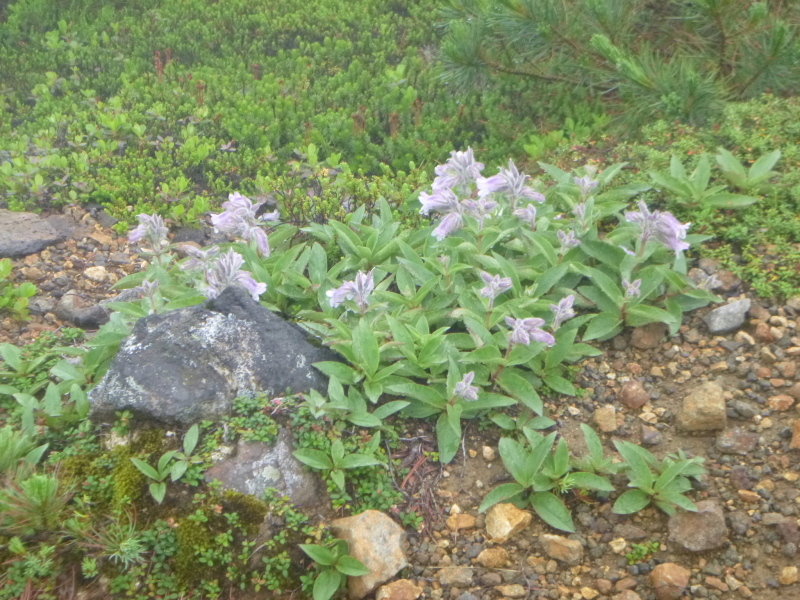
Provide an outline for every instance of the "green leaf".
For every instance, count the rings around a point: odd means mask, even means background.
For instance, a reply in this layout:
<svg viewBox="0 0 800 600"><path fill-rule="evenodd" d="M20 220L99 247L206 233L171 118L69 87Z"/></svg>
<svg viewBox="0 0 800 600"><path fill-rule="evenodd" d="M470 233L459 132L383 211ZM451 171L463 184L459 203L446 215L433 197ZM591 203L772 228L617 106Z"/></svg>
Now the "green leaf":
<svg viewBox="0 0 800 600"><path fill-rule="evenodd" d="M532 507L543 520L554 528L574 534L575 528L570 512L561 500L551 492L537 492L532 494L530 499Z"/></svg>
<svg viewBox="0 0 800 600"><path fill-rule="evenodd" d="M775 174L770 171L781 157L781 150L774 151L762 156L750 167L748 174L748 184L752 185L760 183L764 181Z"/></svg>
<svg viewBox="0 0 800 600"><path fill-rule="evenodd" d="M447 464L452 461L458 451L461 442L461 438L450 426L446 413L442 413L438 418L436 427L439 456L440 463Z"/></svg>
<svg viewBox="0 0 800 600"><path fill-rule="evenodd" d="M0 345L0 355L5 363L15 371L19 371L21 363L21 350L12 344L4 343Z"/></svg>
<svg viewBox="0 0 800 600"><path fill-rule="evenodd" d="M600 491L613 492L615 489L613 485L607 478L596 474L585 472L575 472L570 474L570 478L576 487L586 490L595 490Z"/></svg>
<svg viewBox="0 0 800 600"><path fill-rule="evenodd" d="M377 418L382 420L399 411L405 408L409 405L409 402L396 400L397 401L391 401L383 404L374 410L373 413Z"/></svg>
<svg viewBox="0 0 800 600"><path fill-rule="evenodd" d="M505 369L497 379L498 385L507 392L538 415L543 415L543 403L538 393L529 381L516 373L511 369Z"/></svg>
<svg viewBox="0 0 800 600"><path fill-rule="evenodd" d="M334 468L342 468L342 464L341 464L345 454L345 450L341 439L337 439L332 442L331 447L330 457Z"/></svg>
<svg viewBox="0 0 800 600"><path fill-rule="evenodd" d="M313 600L330 600L336 593L345 580L345 576L341 573L334 569L328 569L322 571L317 577L314 583L313 590Z"/></svg>
<svg viewBox="0 0 800 600"><path fill-rule="evenodd" d="M313 366L329 377L332 376L337 378L342 384L352 385L356 383L360 378L357 372L353 369L345 364L333 361L325 361L314 363Z"/></svg>
<svg viewBox="0 0 800 600"><path fill-rule="evenodd" d="M335 469L330 472L330 476L332 480L339 489L344 492L345 490L345 476L343 471L339 469Z"/></svg>
<svg viewBox="0 0 800 600"><path fill-rule="evenodd" d="M383 464L381 461L374 457L361 454L351 454L344 457L339 464L342 469L347 469L379 465Z"/></svg>
<svg viewBox="0 0 800 600"><path fill-rule="evenodd" d="M498 448L501 458L506 469L519 484L527 488L531 485L536 466L531 463L530 458L530 454L519 442L512 438L504 437L499 440Z"/></svg>
<svg viewBox="0 0 800 600"><path fill-rule="evenodd" d="M184 437L183 444L184 453L188 456L191 455L195 448L199 438L199 426L196 424L189 429Z"/></svg>
<svg viewBox="0 0 800 600"><path fill-rule="evenodd" d="M653 323L663 323L669 325L673 324L675 320L673 316L668 312L659 308L642 304L629 307L626 313L626 324L633 327L637 327Z"/></svg>
<svg viewBox="0 0 800 600"><path fill-rule="evenodd" d="M140 471L146 476L151 479L155 480L159 480L160 476L158 472L150 465L139 458L131 457L130 460L137 468Z"/></svg>
<svg viewBox="0 0 800 600"><path fill-rule="evenodd" d="M42 409L48 416L53 417L60 416L62 413L62 398L57 386L51 382L49 382L41 403Z"/></svg>
<svg viewBox="0 0 800 600"><path fill-rule="evenodd" d="M371 572L360 560L348 555L340 557L336 564L336 569L345 575L357 577L367 575Z"/></svg>
<svg viewBox="0 0 800 600"><path fill-rule="evenodd" d="M650 496L638 489L627 491L620 496L615 503L612 510L616 514L631 514L640 511L649 505L650 501Z"/></svg>
<svg viewBox="0 0 800 600"><path fill-rule="evenodd" d="M637 487L652 488L654 481L654 476L648 464L630 442L614 440L615 446L633 473L632 483L635 478Z"/></svg>
<svg viewBox="0 0 800 600"><path fill-rule="evenodd" d="M604 452L602 442L600 438L594 430L589 426L585 424L581 424L580 427L583 433L585 441L591 457L596 461L602 460Z"/></svg>
<svg viewBox="0 0 800 600"><path fill-rule="evenodd" d="M570 396L574 396L576 393L574 386L566 379L557 375L548 375L542 378L545 384L553 390L559 393Z"/></svg>
<svg viewBox="0 0 800 600"><path fill-rule="evenodd" d="M516 483L507 483L496 487L486 495L479 508L479 512L483 512L492 506L499 503L509 501L522 494L526 488Z"/></svg>
<svg viewBox="0 0 800 600"><path fill-rule="evenodd" d="M162 455L158 462L157 469L159 473L159 479L163 479L166 475L166 469L168 465L173 458L177 451L168 451Z"/></svg>
<svg viewBox="0 0 800 600"><path fill-rule="evenodd" d="M323 566L333 566L336 562L336 558L334 554L330 549L320 545L304 544L299 544L299 546L303 551L306 554L316 563Z"/></svg>
<svg viewBox="0 0 800 600"><path fill-rule="evenodd" d="M353 332L353 349L358 363L362 366L369 377L373 376L377 371L380 361L380 355L378 343L374 332L365 319L361 319Z"/></svg>
<svg viewBox="0 0 800 600"><path fill-rule="evenodd" d="M729 208L727 209L739 208L753 204L759 200L758 197L735 194L727 192L720 192L708 197L704 200L704 204L717 208Z"/></svg>
<svg viewBox="0 0 800 600"><path fill-rule="evenodd" d="M157 483L151 483L149 486L149 490L152 496L158 504L162 503L166 493L166 483L159 482Z"/></svg>
<svg viewBox="0 0 800 600"><path fill-rule="evenodd" d="M293 455L301 462L313 468L323 470L333 469L334 467L333 463L328 455L319 450L306 448L302 448L293 452Z"/></svg>
<svg viewBox="0 0 800 600"><path fill-rule="evenodd" d="M172 464L170 471L170 477L173 482L178 481L185 473L188 468L189 464L186 460L179 460Z"/></svg>

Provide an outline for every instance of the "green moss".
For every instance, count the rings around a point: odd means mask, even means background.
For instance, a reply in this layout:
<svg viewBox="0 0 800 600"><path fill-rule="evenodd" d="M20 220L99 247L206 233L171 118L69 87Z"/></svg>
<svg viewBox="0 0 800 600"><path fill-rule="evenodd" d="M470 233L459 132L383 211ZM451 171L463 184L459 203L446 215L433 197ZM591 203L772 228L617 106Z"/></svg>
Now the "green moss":
<svg viewBox="0 0 800 600"><path fill-rule="evenodd" d="M159 456L168 449L169 444L166 442L170 441L163 429L147 429L138 432L135 436L130 445L130 455L143 454L155 454Z"/></svg>
<svg viewBox="0 0 800 600"><path fill-rule="evenodd" d="M130 460L130 456L126 453L122 454L112 472L113 490L113 502L115 506L120 507L125 505L129 502L135 502L143 496L147 479Z"/></svg>
<svg viewBox="0 0 800 600"><path fill-rule="evenodd" d="M94 461L100 456L97 454L77 454L64 457L60 462L60 475L65 478L77 482L81 482L94 472Z"/></svg>
<svg viewBox="0 0 800 600"><path fill-rule="evenodd" d="M178 544L175 560L174 572L180 582L186 584L196 584L203 579L209 579L207 569L201 568L196 559L196 551L207 549L213 537L212 533L206 523L201 523L196 520L186 518L180 521L175 531Z"/></svg>
<svg viewBox="0 0 800 600"><path fill-rule="evenodd" d="M264 502L251 495L245 494L232 490L227 490L222 493L222 502L227 512L236 512L239 516L241 525L246 529L251 530L257 528L263 521L268 511L268 505Z"/></svg>

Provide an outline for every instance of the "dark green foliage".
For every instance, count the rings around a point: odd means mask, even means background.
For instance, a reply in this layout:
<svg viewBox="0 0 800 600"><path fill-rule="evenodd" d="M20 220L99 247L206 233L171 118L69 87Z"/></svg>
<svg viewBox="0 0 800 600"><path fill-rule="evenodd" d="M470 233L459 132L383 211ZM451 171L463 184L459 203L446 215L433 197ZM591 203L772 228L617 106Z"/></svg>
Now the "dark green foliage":
<svg viewBox="0 0 800 600"><path fill-rule="evenodd" d="M604 96L622 112L627 123L642 122L656 115L698 124L718 115L727 100L752 98L765 90L794 94L800 85L797 44L799 11L795 3L754 3L747 0L699 0L691 2L635 0L624 2L613 0L470 0L449 3L443 14L446 21L446 34L441 49L446 79L471 90L498 75L511 75L523 78L540 89L556 85L581 89L589 96Z"/></svg>

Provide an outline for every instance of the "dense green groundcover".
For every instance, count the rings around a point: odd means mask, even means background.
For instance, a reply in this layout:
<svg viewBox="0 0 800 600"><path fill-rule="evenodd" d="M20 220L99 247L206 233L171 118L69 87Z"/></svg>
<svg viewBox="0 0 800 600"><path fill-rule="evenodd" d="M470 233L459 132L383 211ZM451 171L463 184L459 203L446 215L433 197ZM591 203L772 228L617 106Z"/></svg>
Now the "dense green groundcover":
<svg viewBox="0 0 800 600"><path fill-rule="evenodd" d="M552 527L572 531L570 489L613 500L616 512L630 513L652 504L667 512L694 506L686 496L703 460L678 453L659 460L635 444L616 444L621 462L605 455L602 439L584 426L587 455L573 456L544 413L543 400L577 393L569 379L576 361L597 351L587 342L610 338L624 327L660 321L676 332L684 312L713 301L710 278L687 277L693 255L714 255L764 295L796 295L800 287L800 148L800 103L768 94L728 105L700 128L663 120L633 128L609 97L563 85L545 87L501 76L491 90L458 95L439 77L436 55L440 37L439 0L284 0L140 0L136 2L22 0L0 9L0 202L14 210L54 210L71 203L102 203L125 233L142 213L162 215L170 225L196 225L236 191L279 210L268 228L271 256L240 240L222 249L233 263L240 259L266 307L299 322L341 353L348 363L321 363L331 382L326 394L238 399L229 419L169 434L161 427L132 431L131 415L121 412L112 427L90 423L86 391L99 380L132 324L142 316L200 302L204 274L182 271L168 248L156 242L150 268L124 283L145 286L142 301L114 305L111 322L89 341L77 329L44 336L25 348L0 345L0 554L0 598L58 598L79 587L104 598L234 598L239 590L281 593L296 590L326 600L358 567L319 521L302 514L275 493L256 499L203 484L202 475L221 445L240 439L270 442L281 425L292 429L298 458L321 473L339 515L372 508L389 512L409 528L422 526L422 509L404 490L403 433L426 431L435 442L426 459L450 462L461 448L462 421L478 418L498 438L502 462L514 480L488 493L482 508L506 499L530 506ZM488 178L502 165L517 187L466 178L450 184L463 202L447 201L431 183L433 167L471 145ZM0 309L23 321L32 287L16 285L7 262L0 264ZM436 175L473 173L472 155L458 153ZM509 157L533 180L515 176ZM434 215L419 215L420 197Z"/></svg>

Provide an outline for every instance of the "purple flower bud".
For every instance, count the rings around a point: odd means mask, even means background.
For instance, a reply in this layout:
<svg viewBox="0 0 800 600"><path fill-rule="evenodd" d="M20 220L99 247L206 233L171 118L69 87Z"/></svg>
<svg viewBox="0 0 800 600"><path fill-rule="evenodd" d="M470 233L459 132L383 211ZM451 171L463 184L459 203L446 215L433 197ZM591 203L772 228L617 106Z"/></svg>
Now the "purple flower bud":
<svg viewBox="0 0 800 600"><path fill-rule="evenodd" d="M586 197L598 186L598 182L587 175L579 178L577 177L573 177L574 183L579 187L582 197Z"/></svg>
<svg viewBox="0 0 800 600"><path fill-rule="evenodd" d="M512 208L520 198L525 198L533 201L544 202L545 198L542 194L529 187L524 185L529 178L529 176L519 172L512 160L509 160L508 168L500 168L498 174L488 178L480 178L476 181L479 197L485 197L494 193L500 193L505 195L511 200Z"/></svg>
<svg viewBox="0 0 800 600"><path fill-rule="evenodd" d="M571 248L576 247L580 245L580 241L576 238L575 233L572 229L565 233L563 230L558 230L557 233L558 238L561 245L561 252L562 254L566 252Z"/></svg>
<svg viewBox="0 0 800 600"><path fill-rule="evenodd" d="M516 216L520 219L528 223L531 229L531 230L535 230L536 218L537 213L536 208L531 204L527 204L524 208L518 209L513 211L514 216Z"/></svg>
<svg viewBox="0 0 800 600"><path fill-rule="evenodd" d="M181 267L182 270L191 271L201 271L206 272L210 269L220 252L220 248L213 246L205 250L199 249L187 245L182 248L189 257Z"/></svg>
<svg viewBox="0 0 800 600"><path fill-rule="evenodd" d="M575 299L574 295L570 294L559 301L556 305L550 303L550 308L554 315L553 329L558 329L563 322L576 315L575 314L573 307Z"/></svg>
<svg viewBox="0 0 800 600"><path fill-rule="evenodd" d="M159 281L157 280L152 281L144 280L141 285L133 289L138 292L139 292L142 297L147 297L152 299L155 293L159 286Z"/></svg>
<svg viewBox="0 0 800 600"><path fill-rule="evenodd" d="M457 382L454 389L454 395L458 396L469 402L477 401L478 399L479 388L471 385L475 375L474 370L464 375L461 381Z"/></svg>
<svg viewBox="0 0 800 600"><path fill-rule="evenodd" d="M479 295L492 300L502 293L510 289L513 285L511 278L502 278L498 275L494 275L481 271L480 276L486 286L479 291Z"/></svg>
<svg viewBox="0 0 800 600"><path fill-rule="evenodd" d="M354 300L361 311L365 311L368 306L368 298L374 289L373 270L367 272L358 272L354 281L345 281L339 288L326 291L331 307L336 308L342 304L345 300Z"/></svg>
<svg viewBox="0 0 800 600"><path fill-rule="evenodd" d="M238 193L231 193L228 201L222 204L225 212L211 215L211 222L217 231L240 237L245 240L255 243L260 253L264 256L269 256L270 250L267 234L260 227L265 221L277 221L280 214L276 211L258 216L258 211L263 203L255 204L248 198Z"/></svg>
<svg viewBox="0 0 800 600"><path fill-rule="evenodd" d="M537 318L516 319L509 317L505 317L506 324L513 329L509 336L509 343L512 345L530 345L531 342L538 342L543 343L550 347L556 344L555 338L549 333L542 330L541 327L545 323L543 319Z"/></svg>
<svg viewBox="0 0 800 600"><path fill-rule="evenodd" d="M473 217L478 221L479 230L483 229L483 224L486 218L490 216L496 208L498 203L494 201L487 200L484 198L479 198L476 200L466 200L461 203L465 211L468 214Z"/></svg>
<svg viewBox="0 0 800 600"><path fill-rule="evenodd" d="M639 297L641 294L640 288L642 281L640 278L630 283L627 279L623 278L622 283L626 298L632 298Z"/></svg>
<svg viewBox="0 0 800 600"><path fill-rule="evenodd" d="M429 215L431 211L444 212L453 210L454 206L458 206L458 200L454 192L449 189L439 191L435 191L432 195L425 192L420 193L419 199L422 205L419 212L424 215Z"/></svg>
<svg viewBox="0 0 800 600"><path fill-rule="evenodd" d="M682 224L670 213L656 210L651 212L643 201L638 202L639 211L630 211L625 214L625 220L641 227L641 244L645 244L653 237L662 244L677 253L691 247L684 240L691 223Z"/></svg>
<svg viewBox="0 0 800 600"><path fill-rule="evenodd" d="M436 167L434 170L437 176L432 185L433 190L437 192L448 189L452 189L457 186L470 184L479 178L484 165L475 161L472 148L468 147L466 151L452 151L450 159L444 164Z"/></svg>
<svg viewBox="0 0 800 600"><path fill-rule="evenodd" d="M681 224L669 211L659 214L659 218L655 226L655 237L662 244L676 253L688 249L691 245L684 240L691 223Z"/></svg>
<svg viewBox="0 0 800 600"><path fill-rule="evenodd" d="M163 245L167 245L168 230L164 223L163 219L157 214L150 215L144 214L140 214L136 216L140 223L129 235L129 243L138 243L141 239L146 238L150 246L150 250L154 252L160 251Z"/></svg>
<svg viewBox="0 0 800 600"><path fill-rule="evenodd" d="M461 213L457 211L453 211L445 216L431 234L438 240L441 241L447 236L463 227L463 219Z"/></svg>
<svg viewBox="0 0 800 600"><path fill-rule="evenodd" d="M245 288L252 296L254 301L258 301L259 296L266 291L266 284L256 282L248 272L240 269L244 262L243 257L233 250L230 250L214 262L213 266L207 273L207 281L208 285L203 293L209 298L216 298L227 286L238 285Z"/></svg>

